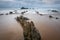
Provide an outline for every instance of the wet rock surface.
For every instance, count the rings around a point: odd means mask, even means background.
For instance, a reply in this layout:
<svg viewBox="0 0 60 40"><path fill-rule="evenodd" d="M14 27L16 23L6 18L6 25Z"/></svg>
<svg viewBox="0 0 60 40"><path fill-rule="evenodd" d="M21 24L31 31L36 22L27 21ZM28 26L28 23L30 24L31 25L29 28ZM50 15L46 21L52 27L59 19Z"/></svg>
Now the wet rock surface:
<svg viewBox="0 0 60 40"><path fill-rule="evenodd" d="M21 25L23 29L24 40L41 40L41 37L39 31L36 29L34 24L33 21L27 22L28 19L29 21L29 19L22 16L18 17L16 19Z"/></svg>

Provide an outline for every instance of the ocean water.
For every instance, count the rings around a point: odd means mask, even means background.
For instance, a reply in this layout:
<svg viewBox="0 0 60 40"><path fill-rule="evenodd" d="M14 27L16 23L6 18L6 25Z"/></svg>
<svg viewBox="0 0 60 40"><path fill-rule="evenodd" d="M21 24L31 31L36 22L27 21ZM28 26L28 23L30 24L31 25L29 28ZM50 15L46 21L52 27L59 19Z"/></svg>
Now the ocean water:
<svg viewBox="0 0 60 40"><path fill-rule="evenodd" d="M0 14L4 13L3 14L11 12L9 11L15 12L16 9L19 14L21 11L25 11L25 10L33 12L38 11L43 14L48 14L53 13L48 11L49 10L50 10L54 9L59 11L59 15L60 13L60 9L58 8L40 8L30 9L26 9L22 10L19 8L0 8Z"/></svg>

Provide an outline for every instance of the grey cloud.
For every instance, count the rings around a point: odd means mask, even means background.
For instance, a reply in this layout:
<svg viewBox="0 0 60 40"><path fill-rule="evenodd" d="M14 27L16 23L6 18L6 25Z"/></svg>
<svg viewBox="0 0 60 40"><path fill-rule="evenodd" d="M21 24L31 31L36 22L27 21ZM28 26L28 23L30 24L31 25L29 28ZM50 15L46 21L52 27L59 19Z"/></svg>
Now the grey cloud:
<svg viewBox="0 0 60 40"><path fill-rule="evenodd" d="M43 0L41 1L47 4L60 4L60 0Z"/></svg>
<svg viewBox="0 0 60 40"><path fill-rule="evenodd" d="M7 1L7 0L4 0L2 1L0 0L0 8L19 8L19 7L24 6L24 7L37 7L38 9L39 7L60 7L59 5L60 5L60 0L12 0L12 1ZM58 5L59 4L59 5Z"/></svg>
<svg viewBox="0 0 60 40"><path fill-rule="evenodd" d="M15 1L13 0L0 0L1 1Z"/></svg>

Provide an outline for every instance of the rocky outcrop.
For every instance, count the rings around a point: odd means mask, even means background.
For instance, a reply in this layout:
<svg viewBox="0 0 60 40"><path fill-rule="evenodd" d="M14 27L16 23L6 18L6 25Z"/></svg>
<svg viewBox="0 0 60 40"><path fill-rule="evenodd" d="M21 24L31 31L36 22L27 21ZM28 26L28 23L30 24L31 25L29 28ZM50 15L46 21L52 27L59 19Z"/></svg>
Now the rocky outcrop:
<svg viewBox="0 0 60 40"><path fill-rule="evenodd" d="M13 14L14 13L10 11L9 14Z"/></svg>
<svg viewBox="0 0 60 40"><path fill-rule="evenodd" d="M49 18L53 18L53 16L51 15L49 15Z"/></svg>
<svg viewBox="0 0 60 40"><path fill-rule="evenodd" d="M41 37L39 32L36 28L33 22L34 21L27 22L28 19L29 21L29 19L22 16L18 17L16 19L21 25L23 29L24 40L41 40Z"/></svg>
<svg viewBox="0 0 60 40"><path fill-rule="evenodd" d="M41 16L43 16L43 14L40 14L37 10L36 13Z"/></svg>
<svg viewBox="0 0 60 40"><path fill-rule="evenodd" d="M24 14L29 11L24 11L22 12L20 13L22 14Z"/></svg>
<svg viewBox="0 0 60 40"><path fill-rule="evenodd" d="M56 10L52 10L52 12L59 12Z"/></svg>
<svg viewBox="0 0 60 40"><path fill-rule="evenodd" d="M0 16L3 15L5 14L0 14Z"/></svg>
<svg viewBox="0 0 60 40"><path fill-rule="evenodd" d="M27 9L29 8L21 7L21 9Z"/></svg>

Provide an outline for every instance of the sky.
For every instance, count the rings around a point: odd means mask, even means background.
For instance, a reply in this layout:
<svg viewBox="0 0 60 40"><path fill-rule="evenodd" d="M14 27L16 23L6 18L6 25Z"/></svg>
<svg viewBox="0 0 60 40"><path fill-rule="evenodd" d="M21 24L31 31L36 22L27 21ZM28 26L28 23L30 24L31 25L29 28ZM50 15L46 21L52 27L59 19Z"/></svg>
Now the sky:
<svg viewBox="0 0 60 40"><path fill-rule="evenodd" d="M19 8L23 6L23 7L34 8L45 8L43 7L47 8L51 8L49 7L56 8L60 8L60 0L0 0L0 8Z"/></svg>

